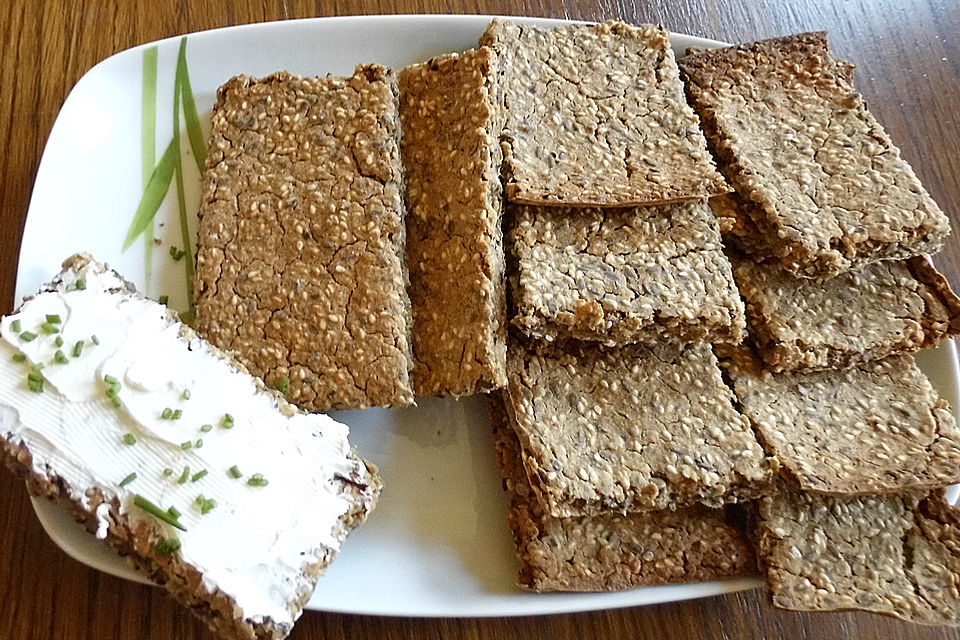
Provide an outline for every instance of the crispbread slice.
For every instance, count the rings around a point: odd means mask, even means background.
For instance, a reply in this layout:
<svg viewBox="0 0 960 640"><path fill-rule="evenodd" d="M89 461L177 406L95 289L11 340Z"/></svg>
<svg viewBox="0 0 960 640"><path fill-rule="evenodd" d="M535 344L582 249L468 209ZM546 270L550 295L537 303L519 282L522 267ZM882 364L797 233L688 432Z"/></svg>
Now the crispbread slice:
<svg viewBox="0 0 960 640"><path fill-rule="evenodd" d="M550 340L572 338L602 342L609 345L660 341L740 343L744 326L743 305L733 280L730 265L723 253L717 221L704 201L622 209L576 209L515 205L511 247L518 267L517 286L512 296L517 310L512 322L530 336Z"/></svg>
<svg viewBox="0 0 960 640"><path fill-rule="evenodd" d="M960 481L960 431L946 401L941 399L910 355L896 356L842 370L772 373L761 369L758 361L741 349L725 365L739 403L738 409L752 422L768 454L775 456L785 473L803 490L842 495L887 493L907 490L939 487Z"/></svg>
<svg viewBox="0 0 960 640"><path fill-rule="evenodd" d="M704 124L704 130L734 188L743 197L754 202L759 213L752 221L766 244L789 272L802 277L829 277L854 267L857 262L905 258L938 250L949 232L949 221L928 194L852 85L852 65L832 60L824 33L809 33L686 55L679 63L687 82L687 93Z"/></svg>
<svg viewBox="0 0 960 640"><path fill-rule="evenodd" d="M508 520L517 546L520 569L518 585L534 591L610 591L646 585L669 584L718 579L754 571L756 567L753 551L740 531L732 525L724 510L696 506L681 510L562 518L547 516L532 494L522 463L519 443L499 395L495 394L489 401L499 464L511 502Z"/></svg>
<svg viewBox="0 0 960 640"><path fill-rule="evenodd" d="M247 367L271 386L285 388L288 399L306 409L318 410L411 404L410 304L406 289L404 204L396 76L383 66L359 66L352 77L303 78L284 72L260 79L239 75L220 88L212 117L212 130L199 215L196 296L196 327L216 346L234 351Z"/></svg>
<svg viewBox="0 0 960 640"><path fill-rule="evenodd" d="M723 383L715 355L709 345L631 345L613 350L581 343L558 345L525 345L518 342L508 345L507 407L523 449L523 461L530 483L544 511L553 517L676 508L696 503L717 507L724 503L753 498L767 490L772 470L746 419L733 408L733 394Z"/></svg>
<svg viewBox="0 0 960 640"><path fill-rule="evenodd" d="M840 368L933 346L960 333L960 302L943 276L922 256L903 261L885 261L867 264L860 271L849 271L830 279L820 281L794 277L774 262L759 263L736 252L730 252L737 286L746 303L749 332L768 368L775 371L805 369Z"/></svg>
<svg viewBox="0 0 960 640"><path fill-rule="evenodd" d="M506 313L503 246L500 222L502 214L502 190L499 177L502 154L498 141L500 125L492 104L491 87L494 54L485 47L460 54L448 55L406 68L400 74L403 159L407 173L407 260L410 271L410 293L413 311L414 389L418 395L466 395L504 386L506 379Z"/></svg>
<svg viewBox="0 0 960 640"><path fill-rule="evenodd" d="M624 206L700 198L730 190L713 165L696 117L684 98L682 85L666 31L654 25L635 27L616 20L597 25L568 25L549 29L494 19L479 43L493 47L498 55L498 105L505 117L503 133L506 193L511 201L535 204L564 204L586 206Z"/></svg>
<svg viewBox="0 0 960 640"><path fill-rule="evenodd" d="M943 493L850 497L830 497L784 488L780 494L760 499L758 508L757 551L775 607L797 610L818 611L857 609L880 613L923 624L950 625L960 624L960 513L945 502Z"/></svg>

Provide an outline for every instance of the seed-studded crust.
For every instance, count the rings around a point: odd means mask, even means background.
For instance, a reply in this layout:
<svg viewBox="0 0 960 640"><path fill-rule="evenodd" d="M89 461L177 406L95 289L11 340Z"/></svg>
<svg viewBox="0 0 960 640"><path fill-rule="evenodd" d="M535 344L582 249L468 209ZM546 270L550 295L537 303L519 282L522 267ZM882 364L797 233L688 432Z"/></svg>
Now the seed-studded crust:
<svg viewBox="0 0 960 640"><path fill-rule="evenodd" d="M933 346L960 333L960 302L943 276L922 256L903 261L885 261L868 264L859 271L848 271L833 278L821 281L795 277L773 262L757 263L741 254L730 252L737 286L746 303L749 332L768 368L775 371L805 369L840 368Z"/></svg>
<svg viewBox="0 0 960 640"><path fill-rule="evenodd" d="M702 200L683 203L624 209L576 209L515 205L511 247L518 265L517 285L513 294L517 315L511 320L529 336L550 340L565 338L599 341L609 345L661 341L740 343L745 323L743 305L732 277L731 267L723 252L717 220Z"/></svg>
<svg viewBox="0 0 960 640"><path fill-rule="evenodd" d="M534 591L611 591L641 586L714 580L755 571L756 565L752 548L722 510L697 507L671 511L556 518L546 515L533 496L522 465L519 443L498 393L489 402L499 465L511 502L508 520L517 546L520 569L518 585Z"/></svg>
<svg viewBox="0 0 960 640"><path fill-rule="evenodd" d="M501 387L506 383L506 313L503 246L500 223L502 215L502 189L499 176L502 154L498 141L499 127L491 99L494 54L485 47L460 54L449 55L407 68L400 73L403 160L407 173L407 261L410 271L410 294L413 310L414 389L418 395L466 395Z"/></svg>
<svg viewBox="0 0 960 640"><path fill-rule="evenodd" d="M119 501L105 486L76 487L69 484L52 468L39 469L33 465L31 452L23 443L10 440L9 435L0 431L0 460L13 472L24 479L31 494L47 498L62 507L92 534L98 534L100 519L105 517L109 523L104 542L124 557L138 570L156 583L162 585L173 598L186 607L213 631L224 638L248 640L280 640L290 633L292 625L239 610L234 600L220 589L205 587L202 571L184 561L180 554L158 554L154 548L165 536L163 530L145 520L134 522L122 509ZM333 526L334 537L341 544L350 531L362 522L374 507L381 489L381 482L375 465L350 454L362 471L353 477L341 477L342 493L350 495L351 508ZM298 583L290 585L288 608L295 621L312 595L316 583L336 556L335 550L322 546L316 555L319 559L301 575ZM95 262L88 254L78 254L63 262L64 271L79 270L91 264L103 272L110 268ZM282 413L291 414L297 410L274 391L259 385L262 392L272 394ZM212 348L214 352L239 371L246 372L245 367L228 353ZM197 339L196 332L181 324L181 338L188 341ZM40 290L50 291L62 288L62 274ZM138 296L133 285L125 281L124 294ZM175 312L169 311L170 322L178 320ZM86 497L86 506L80 499L81 494Z"/></svg>
<svg viewBox="0 0 960 640"><path fill-rule="evenodd" d="M666 31L654 25L635 27L616 20L597 25L570 25L548 29L494 19L479 43L492 46L498 54L498 105L505 117L503 136L506 192L509 200L534 204L564 204L586 206L624 206L701 198L729 190L710 157L696 115L687 104Z"/></svg>
<svg viewBox="0 0 960 640"><path fill-rule="evenodd" d="M197 329L215 345L235 351L247 367L272 387L288 377L287 399L309 410L412 404L413 394L408 374L413 362L409 343L410 309L406 289L404 206L396 77L391 71L376 65L359 66L352 77L303 78L283 72L259 80L245 76L236 77L220 88L212 117L212 130L199 217L197 269Z"/></svg>
<svg viewBox="0 0 960 640"><path fill-rule="evenodd" d="M785 609L819 611L858 609L884 614L921 624L952 625L960 624L960 511L946 503L942 493L834 498L785 488L779 495L761 498L758 510L757 549L774 605Z"/></svg>
<svg viewBox="0 0 960 640"><path fill-rule="evenodd" d="M946 401L941 399L910 355L896 356L842 370L772 373L761 368L758 361L741 348L734 358L724 363L738 400L738 409L751 421L768 453L776 457L785 475L804 490L840 495L889 493L907 490L939 487L960 481L960 431Z"/></svg>
<svg viewBox="0 0 960 640"><path fill-rule="evenodd" d="M746 419L734 410L732 393L723 383L715 355L709 345L686 346L669 343L654 346L632 345L613 350L581 343L528 346L512 341L508 348L507 407L523 448L523 461L531 485L546 513L556 517L675 508L700 502L710 507L755 497L768 489L772 470Z"/></svg>
<svg viewBox="0 0 960 640"><path fill-rule="evenodd" d="M854 267L858 260L901 259L938 250L949 232L949 221L930 197L852 85L853 65L831 59L825 33L807 33L716 50L703 51L684 57L679 63L692 104L701 117L707 137L738 194L757 204L752 221L766 244L790 272L802 277L829 277Z"/></svg>

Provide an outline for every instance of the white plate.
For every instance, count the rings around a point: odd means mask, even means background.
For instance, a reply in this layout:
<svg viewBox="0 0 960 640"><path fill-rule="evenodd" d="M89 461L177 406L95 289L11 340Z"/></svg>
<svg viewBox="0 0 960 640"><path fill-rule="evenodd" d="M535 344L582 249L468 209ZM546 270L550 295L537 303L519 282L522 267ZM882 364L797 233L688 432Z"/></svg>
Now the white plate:
<svg viewBox="0 0 960 640"><path fill-rule="evenodd" d="M350 425L359 452L381 466L386 485L379 506L366 523L352 535L326 577L322 579L307 608L327 611L402 616L498 616L569 612L665 602L719 594L758 586L756 577L675 586L642 588L610 594L528 594L515 587L516 561L506 522L506 507L481 398L459 400L421 399L418 408L338 412L333 415ZM150 44L125 51L98 64L79 81L64 104L50 135L37 176L22 241L17 284L18 299L30 294L57 271L59 261L76 251L88 251L112 264L151 296L169 295L172 306L182 309L185 302L183 263L169 258L168 245L180 245L177 207L171 193L157 214L157 235L164 243L154 251L151 278L147 283L143 241L123 253L121 244L142 192L141 145L141 98L143 54ZM219 85L235 74L265 75L281 69L308 75L349 74L358 63L378 62L398 69L441 53L472 48L490 18L482 16L378 16L304 20L251 25L192 34L188 38L188 59L193 90L204 128ZM70 555L89 566L132 580L143 579L49 502L34 501L37 514L51 538ZM161 154L172 132L173 77L180 37L158 42L157 154ZM952 343L921 356L922 366L945 397L957 407L957 359ZM187 210L193 226L199 195L199 176L183 137ZM670 38L675 49L721 44L676 33ZM564 21L519 19L542 24L558 24Z"/></svg>

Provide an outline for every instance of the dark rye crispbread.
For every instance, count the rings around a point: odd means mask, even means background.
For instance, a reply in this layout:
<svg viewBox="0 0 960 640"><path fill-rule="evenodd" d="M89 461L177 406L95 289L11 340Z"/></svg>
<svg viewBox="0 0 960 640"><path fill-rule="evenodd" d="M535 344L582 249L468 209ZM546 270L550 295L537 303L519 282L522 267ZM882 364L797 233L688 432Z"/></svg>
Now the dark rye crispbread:
<svg viewBox="0 0 960 640"><path fill-rule="evenodd" d="M445 56L403 69L399 76L403 130L402 153L405 167L409 214L407 218L407 262L410 273L410 295L413 312L414 389L418 395L466 395L501 387L506 383L506 313L503 246L500 222L502 215L502 189L499 177L502 154L491 92L493 52L487 47Z"/></svg>
<svg viewBox="0 0 960 640"><path fill-rule="evenodd" d="M546 340L572 338L602 342L609 345L660 341L740 343L745 323L743 305L732 277L730 264L723 253L718 223L705 202L690 202L624 209L602 208L579 209L514 205L511 245L518 273L513 299L517 312L512 321L528 335Z"/></svg>
<svg viewBox="0 0 960 640"><path fill-rule="evenodd" d="M494 19L479 42L492 47L498 55L497 103L504 116L503 141L506 194L511 201L535 204L564 204L584 206L624 206L702 198L729 190L710 157L696 115L687 104L666 31L654 25L635 27L615 20L596 25L569 25L545 28Z"/></svg>
<svg viewBox="0 0 960 640"><path fill-rule="evenodd" d="M822 281L794 277L775 262L758 263L740 253L730 251L737 286L746 303L749 334L769 369L776 371L806 369L841 368L934 346L960 332L960 302L947 281L923 256L903 261L881 261Z"/></svg>
<svg viewBox="0 0 960 640"><path fill-rule="evenodd" d="M679 61L688 94L703 123L704 130L731 184L742 197L755 203L751 218L765 244L789 272L802 277L829 277L850 269L859 261L901 259L938 250L949 232L949 221L930 197L852 85L852 66L832 60L824 33L807 33L721 49L697 52Z"/></svg>
<svg viewBox="0 0 960 640"><path fill-rule="evenodd" d="M711 580L753 572L757 567L751 546L722 510L696 506L680 510L558 518L547 516L533 496L521 460L520 446L498 393L488 400L499 465L511 503L508 519L516 543L520 565L518 585L534 591L611 591L647 585L670 584Z"/></svg>
<svg viewBox="0 0 960 640"><path fill-rule="evenodd" d="M737 397L739 411L751 421L768 454L777 457L783 473L803 490L842 495L887 493L940 487L960 481L960 431L948 404L939 395L909 355L895 356L841 370L772 373L760 367L760 361L742 347L721 360Z"/></svg>
<svg viewBox="0 0 960 640"><path fill-rule="evenodd" d="M866 610L922 624L953 625L960 623L960 511L946 503L942 491L881 496L835 497L806 493L784 487L779 494L762 498L759 502L756 533L758 559L763 569L774 606L801 611Z"/></svg>
<svg viewBox="0 0 960 640"><path fill-rule="evenodd" d="M584 343L527 345L515 340L508 345L508 383L505 403L523 449L523 462L533 490L545 512L555 517L676 508L701 503L711 507L756 497L769 488L772 470L749 424L733 407L733 393L723 382L717 360L710 346L663 343L654 346L630 345L612 350Z"/></svg>
<svg viewBox="0 0 960 640"><path fill-rule="evenodd" d="M291 632L292 624L278 622L257 612L240 610L235 599L218 587L205 582L203 568L187 562L180 553L158 553L157 544L168 536L158 521L131 518L129 507L122 504L115 484L73 486L63 478L57 468L34 464L30 448L8 431L8 420L20 420L16 411L0 411L0 462L25 481L32 495L46 498L61 507L88 531L116 551L140 572L167 591L170 596L187 608L219 636L233 640L282 640ZM339 545L375 506L382 486L377 467L351 453L347 456L356 464L350 475L336 478L336 492L350 497L350 509L330 526ZM289 587L287 607L295 621L310 598L317 581L336 557L337 550L321 545L315 550L303 550L318 557ZM111 268L86 254L77 254L67 259L60 274L41 288L40 292L69 291L68 282L75 282L81 272L107 273ZM279 394L254 378L258 391L271 396L280 414L291 415L297 410ZM124 298L144 299L131 282L114 273L121 286L108 292ZM247 373L247 369L228 352L209 346L209 350L239 372ZM194 346L201 338L187 325L179 324L179 339ZM176 312L167 310L167 322L180 323ZM75 424L74 428L83 429L84 424Z"/></svg>
<svg viewBox="0 0 960 640"><path fill-rule="evenodd" d="M412 404L410 310L406 289L404 205L396 77L389 69L376 65L359 66L352 77L303 78L284 72L260 79L239 75L220 88L212 117L212 127L199 216L197 268L197 328L212 344L234 351L245 365L272 387L288 379L287 399L308 410Z"/></svg>

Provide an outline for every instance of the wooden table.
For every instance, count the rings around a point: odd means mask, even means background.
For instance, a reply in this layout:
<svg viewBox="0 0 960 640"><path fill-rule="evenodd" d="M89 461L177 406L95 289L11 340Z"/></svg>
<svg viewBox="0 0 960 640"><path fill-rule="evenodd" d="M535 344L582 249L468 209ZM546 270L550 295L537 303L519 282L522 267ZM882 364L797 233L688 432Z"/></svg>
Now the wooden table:
<svg viewBox="0 0 960 640"><path fill-rule="evenodd" d="M674 31L737 42L808 30L828 29L836 52L858 63L857 84L943 210L960 223L960 4L953 0L829 0L825 1L681 0L648 1L574 0L553 3L543 0L441 2L426 0L308 2L260 0L130 0L5 0L0 8L0 314L12 309L18 245L35 173L49 130L69 89L92 65L116 52L144 42L198 30L259 21L339 14L472 12L659 23ZM677 604L575 615L517 619L417 620L306 613L291 637L300 639L385 638L671 638L960 638L956 629L928 629L861 613L801 614L773 610L759 591ZM6 472L0 472L0 640L116 640L168 640L213 637L158 589L140 586L93 571L67 557L46 537L32 511L23 485ZM960 232L936 260L954 284L960 284Z"/></svg>

